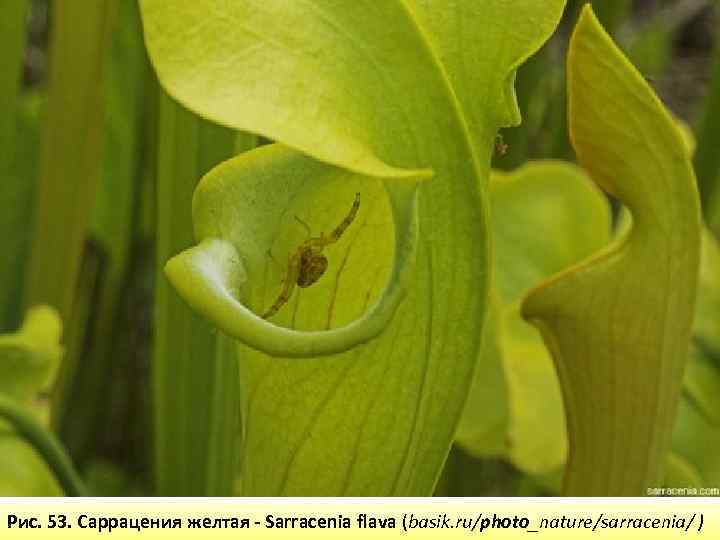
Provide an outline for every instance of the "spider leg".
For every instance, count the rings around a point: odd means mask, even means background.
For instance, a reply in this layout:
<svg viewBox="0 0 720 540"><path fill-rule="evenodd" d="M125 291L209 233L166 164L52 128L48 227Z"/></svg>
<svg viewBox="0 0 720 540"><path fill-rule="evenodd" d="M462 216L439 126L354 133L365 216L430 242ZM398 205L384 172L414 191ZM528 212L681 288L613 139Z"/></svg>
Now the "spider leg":
<svg viewBox="0 0 720 540"><path fill-rule="evenodd" d="M352 206L349 212L339 225L327 236L323 232L317 237L309 237L303 244L304 247L311 248L316 253L321 253L324 247L336 243L340 238L356 217L359 209L360 201L360 193L356 193ZM310 227L298 217L294 216L296 220L305 227L310 235Z"/></svg>
<svg viewBox="0 0 720 540"><path fill-rule="evenodd" d="M311 230L310 226L296 215L294 217L297 222L303 226L306 231L308 237L310 237L312 233L311 234Z"/></svg>
<svg viewBox="0 0 720 540"><path fill-rule="evenodd" d="M269 307L262 316L263 319L267 319L276 314L283 305L286 304L292 295L298 278L300 267L300 259L297 252L290 259L288 265L288 271L287 275L283 281L283 287L279 295L270 308Z"/></svg>
<svg viewBox="0 0 720 540"><path fill-rule="evenodd" d="M293 282L285 280L283 289L278 297L271 307L262 315L262 319L267 319L271 317L277 313L281 307L287 303L291 296L295 286Z"/></svg>
<svg viewBox="0 0 720 540"><path fill-rule="evenodd" d="M356 217L360 206L360 193L358 192L355 196L352 207L347 215L339 225L326 237L322 234L318 239L318 245L323 247L337 242Z"/></svg>

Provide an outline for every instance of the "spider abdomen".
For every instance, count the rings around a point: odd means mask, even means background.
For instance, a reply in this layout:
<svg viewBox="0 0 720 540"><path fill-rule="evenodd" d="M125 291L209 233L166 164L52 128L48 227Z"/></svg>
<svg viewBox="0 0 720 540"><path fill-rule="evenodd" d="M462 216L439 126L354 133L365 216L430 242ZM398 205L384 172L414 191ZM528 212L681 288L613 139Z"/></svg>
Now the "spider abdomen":
<svg viewBox="0 0 720 540"><path fill-rule="evenodd" d="M323 255L319 255L310 250L308 250L301 255L299 274L298 274L297 285L302 288L308 287L315 283L326 271L328 264L327 258Z"/></svg>

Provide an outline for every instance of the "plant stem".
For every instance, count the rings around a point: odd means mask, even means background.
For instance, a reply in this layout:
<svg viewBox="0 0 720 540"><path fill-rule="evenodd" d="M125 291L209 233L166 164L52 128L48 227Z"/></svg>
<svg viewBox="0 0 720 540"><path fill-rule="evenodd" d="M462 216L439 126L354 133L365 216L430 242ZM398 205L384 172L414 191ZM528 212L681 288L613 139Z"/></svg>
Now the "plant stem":
<svg viewBox="0 0 720 540"><path fill-rule="evenodd" d="M57 478L66 495L76 497L85 495L86 491L80 478L73 466L71 461L63 447L52 433L44 429L32 416L13 401L0 395L0 416L10 424L17 433L31 444L44 459Z"/></svg>

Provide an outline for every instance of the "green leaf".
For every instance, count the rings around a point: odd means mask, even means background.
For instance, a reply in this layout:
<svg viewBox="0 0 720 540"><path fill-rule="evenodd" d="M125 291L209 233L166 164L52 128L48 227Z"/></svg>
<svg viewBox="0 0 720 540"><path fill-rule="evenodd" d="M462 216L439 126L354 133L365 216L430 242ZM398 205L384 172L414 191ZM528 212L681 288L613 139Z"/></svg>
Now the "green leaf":
<svg viewBox="0 0 720 540"><path fill-rule="evenodd" d="M14 451L14 455L3 454L4 459L10 462L17 461L22 469L10 475L10 481L17 479L17 473L30 473L31 477L14 487L16 492L24 493L35 486L45 486L50 492L45 495L54 495L56 490L52 489L51 475L50 471L54 472L58 482L68 496L85 496L85 489L65 450L54 435L38 422L34 415L29 412L25 406L13 399L0 394L0 431L6 432L6 424L14 435L33 446L6 444L4 450ZM41 463L29 453L34 452L45 462Z"/></svg>
<svg viewBox="0 0 720 540"><path fill-rule="evenodd" d="M7 121L13 118L16 112L22 69L22 63L25 46L25 20L27 13L27 0L7 0L2 6L2 17L0 21L0 58L3 68L0 72L0 118L4 119L0 126L0 175L5 175L14 153L15 137L13 121Z"/></svg>
<svg viewBox="0 0 720 540"><path fill-rule="evenodd" d="M519 120L512 88L515 67L537 49L557 24L564 2L522 0L454 3L453 7L409 0L365 3L179 1L142 0L147 47L160 80L170 94L199 114L228 126L266 136L301 153L275 146L227 163L206 178L196 197L196 229L201 243L170 263L167 272L182 295L224 330L258 349L240 348L244 428L243 491L248 494L425 495L431 493L450 444L476 363L487 302L489 269L486 184L496 129ZM274 322L294 325L297 331L256 318L242 303L259 313L277 295L283 272L268 264L268 248L283 266L305 236L292 215L309 222L314 234L332 229L347 215L355 192L360 191L362 214L355 225L342 240L349 259L343 264L342 243L327 248L331 269L303 295L293 323L294 302L284 307ZM391 273L376 285L373 268L387 269L394 260ZM422 183L414 203L416 181L432 170L434 177ZM346 248L354 234L361 234L356 248ZM324 353L327 357L290 360ZM384 221L369 221L375 211Z"/></svg>
<svg viewBox="0 0 720 540"><path fill-rule="evenodd" d="M517 468L533 475L547 474L556 470L565 463L567 452L566 420L560 389L552 360L536 330L523 321L517 308L508 312L504 340L504 351L503 362L508 382L510 417L507 438L507 457Z"/></svg>
<svg viewBox="0 0 720 540"><path fill-rule="evenodd" d="M52 382L62 354L60 342L61 323L56 310L46 306L39 306L28 311L21 328L16 333L0 335L0 496L61 496L63 493L56 479L36 448L23 439L7 420L6 405L13 410L29 410L35 406L39 391L48 389ZM29 413L23 411L21 418L33 419ZM30 420L30 424L36 426L37 420ZM33 432L40 433L40 427Z"/></svg>
<svg viewBox="0 0 720 540"><path fill-rule="evenodd" d="M30 231L27 225L32 218L32 204L40 152L40 134L41 120L45 104L44 96L33 92L22 96L17 102L17 109L9 117L16 116L16 122L7 122L7 127L14 128L14 138L6 151L11 162L0 165L0 175L4 176L2 193L0 200L3 210L0 214L0 230L4 237L3 254L0 263L0 331L8 331L18 327L22 319L22 295L30 236Z"/></svg>
<svg viewBox="0 0 720 540"><path fill-rule="evenodd" d="M700 216L698 196L690 158L681 135L672 119L641 75L631 65L600 26L589 7L585 7L574 33L569 50L568 75L570 132L579 161L599 185L625 203L633 214L633 229L619 241L592 258L547 281L528 296L523 305L523 315L539 327L556 363L567 411L570 448L564 491L570 495L643 495L647 487L659 485L681 387L682 375L688 352L700 253Z"/></svg>
<svg viewBox="0 0 720 540"><path fill-rule="evenodd" d="M575 165L558 161L537 161L531 162L511 173L494 172L491 184L493 231L495 245L497 288L504 304L509 306L522 300L529 291L545 279L594 252L608 243L610 231L609 208L604 196L589 180L586 174Z"/></svg>
<svg viewBox="0 0 720 540"><path fill-rule="evenodd" d="M209 322L188 308L164 278L162 271L165 261L176 252L193 243L191 199L200 176L234 153L237 137L235 132L207 122L182 107L157 88L159 95L158 119L156 256L157 266L154 313L155 333L153 348L154 470L156 492L163 496L232 496L237 467L239 422L238 375L235 345L228 337L216 331ZM251 138L245 135L248 147Z"/></svg>
<svg viewBox="0 0 720 540"><path fill-rule="evenodd" d="M0 476L0 496L7 497L59 497L65 495L47 465L31 445L24 441L2 424L0 428Z"/></svg>
<svg viewBox="0 0 720 540"><path fill-rule="evenodd" d="M27 0L9 0L3 3L0 24L0 115L0 177L3 187L0 193L0 232L4 240L2 257L0 263L0 331L16 328L20 318L20 291L22 287L22 269L27 238L24 232L29 215L32 176L20 176L14 164L18 164L17 155L25 146L29 138L35 131L33 123L25 122L19 95L19 91L25 45L25 19L27 12ZM26 172L29 167L25 166L22 172ZM15 122L16 116L21 122Z"/></svg>
<svg viewBox="0 0 720 540"><path fill-rule="evenodd" d="M104 144L102 164L90 227L93 243L80 272L81 290L75 299L74 319L81 320L85 314L87 323L71 334L60 380L54 391L54 422L66 445L70 447L75 458L84 460L98 436L98 427L108 422L106 414L115 415L107 400L114 394L108 388L117 378L119 359L125 353L119 345L128 338L119 334L123 329L119 323L127 288L134 221L138 199L137 192L142 179L139 174L142 149L144 120L149 110L145 105L150 72L142 38L139 8L135 2L118 2L117 23L113 27L112 44L103 60L106 65ZM87 339L86 334L92 334L92 339Z"/></svg>
<svg viewBox="0 0 720 540"><path fill-rule="evenodd" d="M581 170L572 165L559 162L536 162L519 169L511 175L495 174L491 188L493 207L493 229L495 237L497 285L505 302L503 334L503 361L509 388L510 422L508 432L508 457L515 466L534 475L547 474L556 470L565 462L567 451L565 415L556 373L549 354L536 330L521 319L518 307L519 300L543 280L575 263L601 248L609 242L610 222L609 207L604 197Z"/></svg>
<svg viewBox="0 0 720 540"><path fill-rule="evenodd" d="M63 351L60 341L61 324L57 312L52 308L45 306L39 306L28 311L22 327L15 333L0 336L0 393L10 397L19 402L27 403L34 399L41 390L47 390L52 382Z"/></svg>
<svg viewBox="0 0 720 540"><path fill-rule="evenodd" d="M499 299L495 298L491 301L489 316L485 326L479 361L462 415L455 434L455 442L474 457L494 457L506 455L507 435L509 419L508 383L503 364L502 331L502 309Z"/></svg>
<svg viewBox="0 0 720 540"><path fill-rule="evenodd" d="M278 145L269 145L218 166L199 184L193 203L193 216L199 245L169 261L166 272L175 286L191 305L211 318L225 333L274 356L297 357L338 353L374 338L391 320L404 294L404 278L415 254L417 224L414 220L415 183L404 180L392 195L395 211L392 216L383 198L382 183L322 163ZM376 215L368 217L371 235L359 240L357 249L352 249L358 261L346 261L341 268L329 268L332 273L351 273L346 279L353 293L350 300L341 296L345 291L336 286L326 288L324 296L313 300L302 317L288 310L272 320L287 327L270 324L257 316L235 298L239 293L246 297L245 303L261 314L273 303L281 287L271 287L285 278L286 263L308 233L297 219L310 224L310 231L331 231L342 221L351 208L355 193L362 193L360 206L375 209L374 200L381 199ZM366 305L378 295L373 286L361 291L353 281L364 276L373 276L374 285L387 284L378 301L365 313ZM393 271L389 277L385 271L393 259L393 224L397 232ZM255 285L251 277L270 274ZM338 212L337 201L347 201L342 213ZM324 208L313 207L323 199L327 200ZM327 314L316 305L327 306ZM313 287L309 292L320 292L320 288ZM363 220L364 210L357 219Z"/></svg>
<svg viewBox="0 0 720 540"><path fill-rule="evenodd" d="M665 485L672 487L705 487L717 485L720 472L720 459L713 453L708 454L704 449L714 446L720 434L720 402L717 398L720 394L719 363L710 359L720 359L720 284L717 277L720 273L720 248L712 233L705 227L702 232L700 268L693 326L693 341L683 382L683 392L678 414L673 431L673 452L665 461ZM676 121L685 141L688 152L692 155L695 148L695 139L689 127L682 122ZM616 232L618 237L626 233L631 223L631 215L623 208Z"/></svg>
<svg viewBox="0 0 720 540"><path fill-rule="evenodd" d="M90 3L64 2L52 4L51 52L47 114L45 119L43 149L34 210L33 228L24 299L25 306L30 307L45 302L58 310L68 333L72 332L70 321L89 221L93 206L94 191L101 164L101 130L103 123L103 98L104 54L110 42L114 0L99 0Z"/></svg>
<svg viewBox="0 0 720 540"><path fill-rule="evenodd" d="M498 429L491 431L484 426L498 424L494 412L509 408L507 425L501 434L502 451L517 468L535 475L551 473L564 464L567 451L564 410L560 390L552 360L536 330L520 318L518 301L543 280L584 258L607 244L610 230L609 207L605 198L578 167L567 163L547 161L530 163L510 174L494 172L491 184L496 283L501 305L502 320L493 339L499 342L497 355L499 359L483 356L482 366L499 363L502 375L492 377L479 369L456 438L465 449L475 454L488 455L484 448L489 443L493 449L498 443ZM505 393L500 390L506 383L508 388ZM488 430L492 437L482 437Z"/></svg>

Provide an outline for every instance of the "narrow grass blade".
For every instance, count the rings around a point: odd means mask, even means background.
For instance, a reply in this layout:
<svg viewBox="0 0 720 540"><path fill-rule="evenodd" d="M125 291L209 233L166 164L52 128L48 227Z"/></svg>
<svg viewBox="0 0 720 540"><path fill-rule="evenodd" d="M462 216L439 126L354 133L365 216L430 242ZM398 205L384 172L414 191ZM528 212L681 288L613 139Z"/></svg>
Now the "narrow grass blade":
<svg viewBox="0 0 720 540"><path fill-rule="evenodd" d="M110 39L114 7L113 0L97 0L92 2L53 2L51 29L49 91L40 179L36 196L35 215L25 296L26 307L45 302L58 309L65 324L71 319L73 303L84 244L93 207L94 196L102 158L102 143L105 55Z"/></svg>

